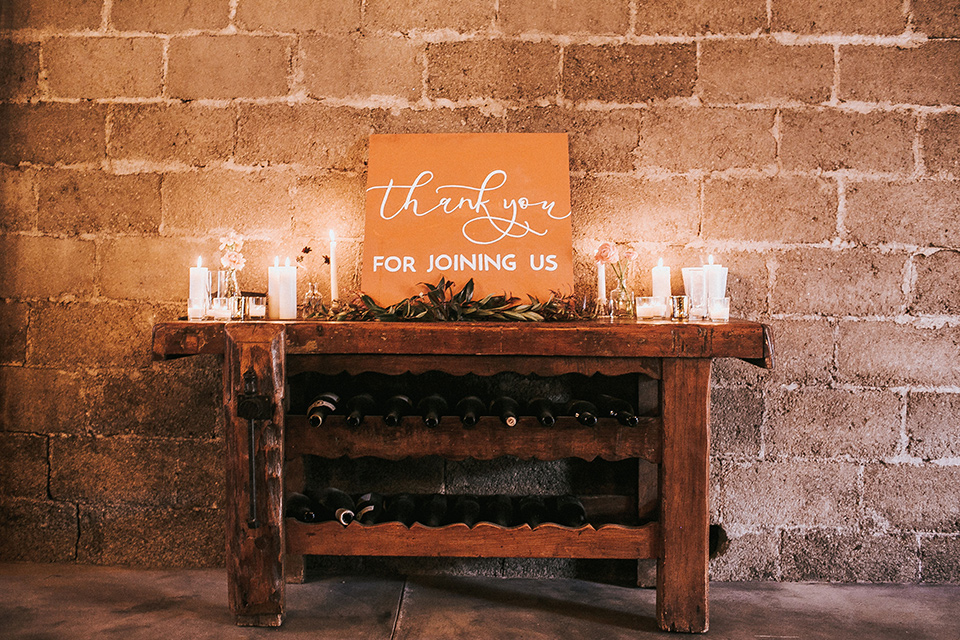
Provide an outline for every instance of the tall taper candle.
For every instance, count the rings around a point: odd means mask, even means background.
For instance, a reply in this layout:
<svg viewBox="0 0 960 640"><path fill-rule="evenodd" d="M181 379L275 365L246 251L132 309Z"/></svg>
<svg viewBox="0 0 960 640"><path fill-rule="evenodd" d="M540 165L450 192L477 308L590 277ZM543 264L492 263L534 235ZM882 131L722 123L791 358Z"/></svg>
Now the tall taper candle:
<svg viewBox="0 0 960 640"><path fill-rule="evenodd" d="M602 303L606 303L607 299L606 294L605 262L598 261L598 292L597 299Z"/></svg>
<svg viewBox="0 0 960 640"><path fill-rule="evenodd" d="M330 289L331 301L337 301L339 298L338 289L336 251L337 243L335 231L331 228L329 232L330 238Z"/></svg>
<svg viewBox="0 0 960 640"><path fill-rule="evenodd" d="M279 274L279 288L278 303L279 319L284 320L293 320L297 318L297 267L290 264L290 257L286 258L285 267L277 267Z"/></svg>
<svg viewBox="0 0 960 640"><path fill-rule="evenodd" d="M268 268L268 319L280 319L279 303L280 281L280 275L279 256L276 256L274 266Z"/></svg>

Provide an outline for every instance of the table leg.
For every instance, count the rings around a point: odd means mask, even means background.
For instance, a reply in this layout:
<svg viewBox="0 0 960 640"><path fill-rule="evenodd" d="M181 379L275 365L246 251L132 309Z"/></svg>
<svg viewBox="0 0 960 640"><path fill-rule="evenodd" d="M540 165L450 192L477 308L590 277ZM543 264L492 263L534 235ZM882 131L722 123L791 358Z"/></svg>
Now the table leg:
<svg viewBox="0 0 960 640"><path fill-rule="evenodd" d="M264 323L228 323L225 330L224 393L226 492L226 560L230 606L237 624L243 626L280 626L284 616L285 592L284 576L285 536L283 514L284 407L283 402L285 371L285 334L283 325ZM251 391L266 398L270 419L251 420L238 416L238 407L250 397ZM255 451L251 468L250 451Z"/></svg>
<svg viewBox="0 0 960 640"><path fill-rule="evenodd" d="M657 617L660 628L667 631L704 632L708 629L708 553L709 413L711 359L672 358L663 360L661 409L663 425L660 473L660 523L662 541L657 570Z"/></svg>

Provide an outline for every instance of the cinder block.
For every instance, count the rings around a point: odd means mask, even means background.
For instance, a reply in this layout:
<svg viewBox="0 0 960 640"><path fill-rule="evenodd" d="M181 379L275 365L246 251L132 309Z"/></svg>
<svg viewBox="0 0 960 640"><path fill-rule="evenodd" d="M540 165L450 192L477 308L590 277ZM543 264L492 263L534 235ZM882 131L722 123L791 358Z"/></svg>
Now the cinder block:
<svg viewBox="0 0 960 640"><path fill-rule="evenodd" d="M781 313L818 314L830 316L857 315L894 315L903 308L906 301L901 289L907 257L900 253L881 253L861 248L845 250L821 249L803 249L784 252L778 255L773 289L771 293L771 308Z"/></svg>
<svg viewBox="0 0 960 640"><path fill-rule="evenodd" d="M252 173L223 170L206 170L197 172L169 174L165 176L162 187L164 227L169 231L194 235L198 232L231 229L246 235L259 231L275 234L290 231L293 210L291 192L297 178L290 171L267 169Z"/></svg>
<svg viewBox="0 0 960 640"><path fill-rule="evenodd" d="M46 498L48 469L47 456L47 437L33 434L13 433L0 433L0 495L40 499Z"/></svg>
<svg viewBox="0 0 960 640"><path fill-rule="evenodd" d="M98 367L123 366L145 366L151 361L151 339L152 327L156 318L150 306L104 303L65 303L39 306L33 310L28 335L32 346L28 354L28 364L63 368L67 370L93 366Z"/></svg>
<svg viewBox="0 0 960 640"><path fill-rule="evenodd" d="M772 4L772 31L785 31L806 34L874 34L889 35L901 33L906 29L907 17L903 11L903 3L899 0L878 0L835 2L824 1L778 0Z"/></svg>
<svg viewBox="0 0 960 640"><path fill-rule="evenodd" d="M426 52L428 77L427 86L430 97L454 100L467 100L473 98L490 98L529 102L556 97L560 81L560 52L557 46L547 43L492 41L465 41L427 44Z"/></svg>
<svg viewBox="0 0 960 640"><path fill-rule="evenodd" d="M767 40L708 40L703 42L699 62L701 95L706 103L754 103L787 102L821 103L829 99L832 85L834 64L832 47L828 45L783 45Z"/></svg>
<svg viewBox="0 0 960 640"><path fill-rule="evenodd" d="M39 47L38 43L20 42L4 39L0 43L0 60L4 61L0 68L0 100L9 100L28 99L34 97L37 92L39 69Z"/></svg>
<svg viewBox="0 0 960 640"><path fill-rule="evenodd" d="M915 124L912 116L897 112L854 113L827 109L812 110L787 110L782 113L781 156L785 169L833 171L843 169L911 174L914 168L913 145Z"/></svg>
<svg viewBox="0 0 960 640"><path fill-rule="evenodd" d="M909 583L916 582L920 572L920 563L915 536L895 533L889 534L849 533L831 530L789 531L784 531L782 546L782 562L783 579L796 581L860 582Z"/></svg>
<svg viewBox="0 0 960 640"><path fill-rule="evenodd" d="M441 491L443 485L445 460L437 456L395 461L365 457L353 460L343 459L322 460L313 456L304 457L306 485L310 487L337 487L347 492L358 492L375 491L387 494L399 492L407 492L417 494L428 494Z"/></svg>
<svg viewBox="0 0 960 640"><path fill-rule="evenodd" d="M172 505L174 502L179 463L179 443L171 440L64 436L52 436L50 442L50 495L56 499L81 502L108 503L130 503L146 506Z"/></svg>
<svg viewBox="0 0 960 640"><path fill-rule="evenodd" d="M77 376L60 371L43 368L27 368L19 367L0 367L0 430L27 432L43 434L60 433L81 433L86 428L85 402Z"/></svg>
<svg viewBox="0 0 960 640"><path fill-rule="evenodd" d="M824 388L801 388L796 390L772 392L770 406L765 425L765 439L768 455L786 459L797 457L832 458L847 456L857 460L881 459L895 454L899 440L901 399L898 394L887 391L853 391Z"/></svg>
<svg viewBox="0 0 960 640"><path fill-rule="evenodd" d="M159 38L144 37L122 38L61 37L46 41L43 46L44 63L48 86L52 94L58 97L92 99L118 97L154 97L160 95L162 87L163 43Z"/></svg>
<svg viewBox="0 0 960 640"><path fill-rule="evenodd" d="M711 559L709 565L710 579L718 581L767 581L776 580L780 577L779 560L779 534L773 531L767 530L759 532L742 534L735 536L731 535L726 550L716 557Z"/></svg>
<svg viewBox="0 0 960 640"><path fill-rule="evenodd" d="M245 0L238 4L236 11L236 23L245 30L291 32L318 32L332 34L344 34L359 31L361 26L361 0Z"/></svg>
<svg viewBox="0 0 960 640"><path fill-rule="evenodd" d="M960 584L960 537L954 536L935 536L933 537L921 537L920 542L921 546L920 554L922 565L920 581L927 583L954 584Z"/></svg>
<svg viewBox="0 0 960 640"><path fill-rule="evenodd" d="M106 155L113 159L162 163L167 162L180 162L190 165L206 165L213 162L228 159L233 153L237 114L235 108L217 108L197 105L192 103L160 104L112 104L111 117L111 133Z"/></svg>
<svg viewBox="0 0 960 640"><path fill-rule="evenodd" d="M907 49L875 46L841 46L840 51L840 72L839 95L841 100L929 105L960 104L960 41L929 41L919 47Z"/></svg>
<svg viewBox="0 0 960 640"><path fill-rule="evenodd" d="M291 39L282 37L236 35L220 36L199 35L188 37L175 37L170 40L166 89L171 97L188 100L208 98L213 99L251 98L284 96L288 95L291 53Z"/></svg>
<svg viewBox="0 0 960 640"><path fill-rule="evenodd" d="M960 529L960 493L955 489L960 481L960 467L904 464L878 464L865 466L863 477L863 499L865 512L903 531L956 532Z"/></svg>
<svg viewBox="0 0 960 640"><path fill-rule="evenodd" d="M110 15L110 21L113 27L122 31L143 31L170 34L188 30L218 30L229 26L229 0L166 0L160 3L149 0L113 0ZM246 0L237 7L245 7L250 2Z"/></svg>
<svg viewBox="0 0 960 640"><path fill-rule="evenodd" d="M834 349L834 328L827 320L791 320L765 320L772 328L774 339L774 350L775 366L772 372L772 380L781 384L822 384L830 381Z"/></svg>
<svg viewBox="0 0 960 640"><path fill-rule="evenodd" d="M851 525L857 521L859 496L857 485L858 465L844 462L804 461L774 462L767 461L747 464L724 464L722 507L725 523L743 526L769 526L772 522L782 526L803 526L814 527Z"/></svg>
<svg viewBox="0 0 960 640"><path fill-rule="evenodd" d="M639 141L640 115L636 110L616 110L599 112L570 110L557 107L533 107L509 112L506 116L506 130L510 132L533 133L569 133L570 170L592 172L630 172L633 164L632 153Z"/></svg>
<svg viewBox="0 0 960 640"><path fill-rule="evenodd" d="M911 7L915 31L925 34L932 38L949 37L960 37L960 3L955 0L912 0Z"/></svg>
<svg viewBox="0 0 960 640"><path fill-rule="evenodd" d="M41 232L70 235L106 233L135 234L156 234L160 228L160 174L139 174L117 175L94 171L47 170L38 175L39 208L38 227Z"/></svg>
<svg viewBox="0 0 960 640"><path fill-rule="evenodd" d="M521 460L513 457L502 457L491 460L468 459L461 461L446 461L444 483L446 491L452 494L464 494L468 493L484 495L504 494L521 495L540 493L547 495L565 494L571 491L568 467L565 460L553 461Z"/></svg>
<svg viewBox="0 0 960 640"><path fill-rule="evenodd" d="M912 455L926 460L946 458L960 458L960 394L923 392L912 391L908 397L906 423L907 431L910 437L908 452Z"/></svg>
<svg viewBox="0 0 960 640"><path fill-rule="evenodd" d="M346 36L313 36L304 38L301 43L302 51L303 83L308 93L313 97L358 98L376 95L397 96L412 101L419 99L422 91L422 65L419 58L423 47L405 38L385 36ZM384 69L384 63L389 59L389 70Z"/></svg>
<svg viewBox="0 0 960 640"><path fill-rule="evenodd" d="M366 176L362 174L327 172L321 174L298 177L296 188L294 230L296 235L316 239L322 242L326 241L329 229L333 228L342 237L362 237L366 195ZM319 260L319 255L327 251L326 247L312 246L318 253L310 254Z"/></svg>
<svg viewBox="0 0 960 640"><path fill-rule="evenodd" d="M367 154L367 140L373 129L373 123L383 114L379 111L360 110L347 107L333 108L317 105L242 105L240 114L239 135L236 154L237 161L244 164L301 164L308 166L350 170L361 170L365 165Z"/></svg>
<svg viewBox="0 0 960 640"><path fill-rule="evenodd" d="M4 4L3 10L0 14L0 29L37 29L70 30L97 29L101 22L102 0L15 0Z"/></svg>
<svg viewBox="0 0 960 640"><path fill-rule="evenodd" d="M0 236L0 271L5 275L0 282L0 297L31 298L47 298L65 295L80 296L92 294L94 286L95 247L93 242L84 240L29 236Z"/></svg>
<svg viewBox="0 0 960 640"><path fill-rule="evenodd" d="M36 173L33 169L18 169L7 167L0 167L0 231L32 231L36 229L37 207L37 200L35 191Z"/></svg>
<svg viewBox="0 0 960 640"><path fill-rule="evenodd" d="M367 0L364 9L364 28L376 31L397 32L407 32L418 30L450 29L459 32L474 32L486 30L492 26L495 15L495 3L491 0L479 0L467 3L453 3L442 0Z"/></svg>
<svg viewBox="0 0 960 640"><path fill-rule="evenodd" d="M626 35L629 25L629 3L624 0L562 0L552 3L544 3L537 0L499 0L498 24L505 34L515 35L525 33Z"/></svg>
<svg viewBox="0 0 960 640"><path fill-rule="evenodd" d="M837 202L837 189L835 181L811 177L776 177L756 179L713 179L705 181L703 189L703 215L702 236L712 239L786 243L818 243L828 241L836 235Z"/></svg>
<svg viewBox="0 0 960 640"><path fill-rule="evenodd" d="M928 173L934 174L942 172L960 177L960 114L954 113L930 114L926 120L925 126L921 134L921 140L925 167Z"/></svg>
<svg viewBox="0 0 960 640"><path fill-rule="evenodd" d="M943 250L930 255L917 255L914 260L917 276L913 302L910 310L918 313L955 315L960 314L960 252Z"/></svg>
<svg viewBox="0 0 960 640"><path fill-rule="evenodd" d="M224 560L224 517L222 512L217 510L185 508L161 508L130 506L81 505L79 541L75 539L78 561L88 564L115 565L131 565L141 567L222 567Z"/></svg>
<svg viewBox="0 0 960 640"><path fill-rule="evenodd" d="M698 229L698 202L696 182L680 178L661 180L645 180L627 176L588 177L571 179L574 235L599 241L631 242L640 239L649 242L684 243L696 237Z"/></svg>
<svg viewBox="0 0 960 640"><path fill-rule="evenodd" d="M225 446L223 440L207 441L184 440L179 443L178 457L181 462L178 472L176 495L176 506L211 509L223 508L225 503L225 477L224 470Z"/></svg>
<svg viewBox="0 0 960 640"><path fill-rule="evenodd" d="M949 182L924 181L918 182L871 182L849 183L846 188L846 211L844 222L849 238L857 242L869 244L892 243L901 243L925 246L957 246L960 242L960 228L954 223L960 216L960 184Z"/></svg>
<svg viewBox="0 0 960 640"><path fill-rule="evenodd" d="M505 128L504 118L485 114L479 108L466 107L462 108L437 108L422 110L409 109L373 111L376 116L372 118L373 133L471 133L475 132L488 133L503 132Z"/></svg>
<svg viewBox="0 0 960 640"><path fill-rule="evenodd" d="M696 48L691 44L660 44L656 45L574 45L565 49L563 67L563 97L574 101L595 100L608 102L635 103L658 99L692 96L697 75Z"/></svg>
<svg viewBox="0 0 960 640"><path fill-rule="evenodd" d="M774 166L776 161L776 142L773 136L774 112L762 110L713 109L701 108L688 109L659 108L644 111L642 116L641 143L636 152L638 166L655 166L677 171L700 169L712 171L741 167L758 169Z"/></svg>
<svg viewBox="0 0 960 640"><path fill-rule="evenodd" d="M77 505L43 501L7 499L0 503L0 559L6 562L15 561L24 562L71 562L76 560L76 545L78 536Z"/></svg>
<svg viewBox="0 0 960 640"><path fill-rule="evenodd" d="M947 326L937 329L925 329L888 322L850 322L841 322L838 347L839 378L843 381L880 386L890 386L912 384L941 386L960 384L960 330Z"/></svg>
<svg viewBox="0 0 960 640"><path fill-rule="evenodd" d="M635 32L640 35L748 34L764 29L767 23L765 0L715 0L711 2L703 2L699 0L670 0L657 2L639 2L636 7Z"/></svg>
<svg viewBox="0 0 960 640"><path fill-rule="evenodd" d="M28 104L0 104L0 121L5 122L5 144L0 145L0 162L14 166L23 161L43 164L97 162L103 158L105 143L105 120L106 106L97 104L83 103L78 104L41 102Z"/></svg>
<svg viewBox="0 0 960 640"><path fill-rule="evenodd" d="M21 363L25 360L28 307L25 303L9 301L0 301L0 363Z"/></svg>
<svg viewBox="0 0 960 640"><path fill-rule="evenodd" d="M102 294L108 298L118 300L135 300L145 302L183 302L189 297L189 267L196 265L198 255L203 258L203 263L215 272L220 267L218 245L211 241L197 242L174 237L120 237L103 241L100 251L100 285Z"/></svg>
<svg viewBox="0 0 960 640"><path fill-rule="evenodd" d="M763 398L756 390L748 387L738 387L720 388L714 387L711 391L710 417L711 421L711 448L714 455L754 458L759 454L761 442L761 427L763 420Z"/></svg>

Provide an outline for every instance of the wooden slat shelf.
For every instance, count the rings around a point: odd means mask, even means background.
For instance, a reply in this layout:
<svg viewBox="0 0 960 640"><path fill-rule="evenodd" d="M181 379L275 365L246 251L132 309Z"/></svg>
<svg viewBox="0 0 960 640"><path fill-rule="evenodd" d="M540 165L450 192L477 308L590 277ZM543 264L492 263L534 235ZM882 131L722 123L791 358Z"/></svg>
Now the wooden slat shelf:
<svg viewBox="0 0 960 640"><path fill-rule="evenodd" d="M396 427L387 427L380 417L367 417L359 428L350 427L342 416L330 416L321 427L311 427L304 415L286 415L286 457L311 454L327 458L372 456L394 460L432 455L458 460L467 458L486 459L509 455L524 459L553 460L568 458L619 460L641 458L658 464L660 458L659 432L662 422L660 418L641 418L637 427L622 426L613 418L601 418L595 427L581 426L573 417L561 416L553 427L544 427L531 417L520 417L516 426L507 428L497 417L483 417L474 428L464 428L457 416L444 416L437 428L426 427L418 416L408 416Z"/></svg>
<svg viewBox="0 0 960 640"><path fill-rule="evenodd" d="M355 522L345 527L334 521L312 524L303 523L291 518L286 518L286 540L288 554L446 557L495 557L636 559L658 557L659 524L654 522L639 527L611 524L573 528L546 522L533 530L527 524L509 528L481 521L471 529L462 523L433 528L416 523L410 529L397 521L365 526Z"/></svg>

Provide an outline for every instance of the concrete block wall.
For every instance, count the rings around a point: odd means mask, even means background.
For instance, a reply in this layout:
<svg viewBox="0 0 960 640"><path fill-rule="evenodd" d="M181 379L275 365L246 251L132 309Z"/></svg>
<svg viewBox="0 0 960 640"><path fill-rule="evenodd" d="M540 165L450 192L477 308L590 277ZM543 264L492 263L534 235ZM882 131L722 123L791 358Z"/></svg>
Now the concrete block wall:
<svg viewBox="0 0 960 640"><path fill-rule="evenodd" d="M729 266L733 314L773 324L779 367L769 374L733 361L717 362L713 403L713 515L732 540L711 568L720 579L960 582L960 295L960 5L954 0L713 0L426 0L9 0L0 7L0 557L9 560L188 566L222 562L219 363L212 357L158 364L149 361L150 325L183 314L189 265L201 254L212 263L219 236L231 227L249 238L241 286L263 287L268 260L310 244L322 252L330 226L342 237L341 282L357 288L367 136L373 132L569 131L575 240L581 292L592 288L589 252L603 239L635 243L643 263L696 264L710 252ZM308 278L323 281L323 266L307 260ZM513 563L534 575L552 564ZM637 293L649 290L648 278L636 278Z"/></svg>

